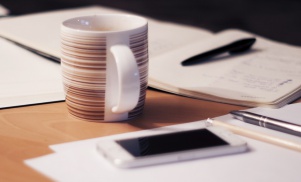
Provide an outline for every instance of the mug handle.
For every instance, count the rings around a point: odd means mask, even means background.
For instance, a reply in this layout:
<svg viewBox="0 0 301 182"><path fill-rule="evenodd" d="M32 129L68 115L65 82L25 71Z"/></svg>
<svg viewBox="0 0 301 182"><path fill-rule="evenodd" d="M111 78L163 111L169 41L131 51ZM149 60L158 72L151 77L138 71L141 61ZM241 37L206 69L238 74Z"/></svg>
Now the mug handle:
<svg viewBox="0 0 301 182"><path fill-rule="evenodd" d="M115 45L110 48L110 50L113 55L116 65L117 69L118 85L118 89L117 94L118 92L117 101L117 105L112 107L112 112L115 113L123 113L128 112L135 108L139 100L140 90L140 76L138 68L135 57L133 53L128 46L124 45Z"/></svg>

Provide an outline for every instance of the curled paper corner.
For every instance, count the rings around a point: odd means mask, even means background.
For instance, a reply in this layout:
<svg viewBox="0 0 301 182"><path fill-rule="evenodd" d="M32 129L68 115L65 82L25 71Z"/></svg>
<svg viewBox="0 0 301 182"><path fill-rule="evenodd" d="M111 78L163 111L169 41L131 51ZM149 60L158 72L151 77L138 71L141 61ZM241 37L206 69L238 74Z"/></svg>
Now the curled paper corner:
<svg viewBox="0 0 301 182"><path fill-rule="evenodd" d="M9 14L9 10L2 5L0 3L0 16L5 16Z"/></svg>

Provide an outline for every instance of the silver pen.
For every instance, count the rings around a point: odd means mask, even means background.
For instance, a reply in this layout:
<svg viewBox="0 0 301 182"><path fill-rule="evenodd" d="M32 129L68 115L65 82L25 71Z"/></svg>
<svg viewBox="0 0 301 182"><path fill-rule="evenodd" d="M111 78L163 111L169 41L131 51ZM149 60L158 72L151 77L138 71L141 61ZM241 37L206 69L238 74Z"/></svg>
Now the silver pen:
<svg viewBox="0 0 301 182"><path fill-rule="evenodd" d="M245 111L231 111L230 114L232 115L237 119L251 124L256 125L267 128L282 132L290 134L297 136L301 136L301 126L296 124L291 123L284 121L268 117L253 113Z"/></svg>

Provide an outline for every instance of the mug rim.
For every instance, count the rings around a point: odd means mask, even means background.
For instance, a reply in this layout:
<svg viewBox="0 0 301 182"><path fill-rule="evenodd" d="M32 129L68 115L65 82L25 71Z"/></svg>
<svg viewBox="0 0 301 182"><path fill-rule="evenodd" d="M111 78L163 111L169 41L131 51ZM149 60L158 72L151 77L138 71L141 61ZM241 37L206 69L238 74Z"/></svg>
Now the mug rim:
<svg viewBox="0 0 301 182"><path fill-rule="evenodd" d="M95 14L93 15L81 16L70 18L66 20L64 20L61 24L61 31L69 34L73 34L77 36L93 36L103 34L119 33L126 32L134 31L144 27L148 25L148 22L146 18L137 15L125 14ZM94 17L99 18L106 18L104 17L119 18L127 19L131 18L133 22L136 21L136 24L131 27L127 27L123 29L117 30L90 30L82 28L76 27L72 27L80 24L81 20L89 18L96 18ZM75 24L73 23L79 22L79 24Z"/></svg>

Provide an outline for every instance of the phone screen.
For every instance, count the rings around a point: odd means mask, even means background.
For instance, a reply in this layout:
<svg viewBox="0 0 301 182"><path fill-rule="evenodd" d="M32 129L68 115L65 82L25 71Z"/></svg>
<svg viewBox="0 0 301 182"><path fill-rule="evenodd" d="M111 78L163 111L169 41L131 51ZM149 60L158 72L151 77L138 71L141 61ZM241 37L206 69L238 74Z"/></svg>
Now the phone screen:
<svg viewBox="0 0 301 182"><path fill-rule="evenodd" d="M166 134L151 136L137 138L122 140L115 141L131 154L136 157L148 156L152 155L183 151L185 150L189 150L205 148L225 145L229 145L228 143L208 130L206 129L200 129L194 130L185 131L174 133Z"/></svg>

